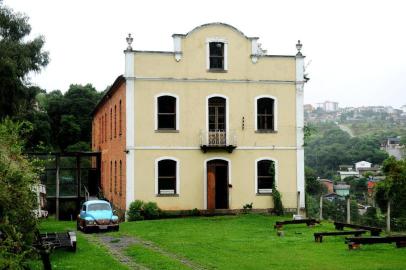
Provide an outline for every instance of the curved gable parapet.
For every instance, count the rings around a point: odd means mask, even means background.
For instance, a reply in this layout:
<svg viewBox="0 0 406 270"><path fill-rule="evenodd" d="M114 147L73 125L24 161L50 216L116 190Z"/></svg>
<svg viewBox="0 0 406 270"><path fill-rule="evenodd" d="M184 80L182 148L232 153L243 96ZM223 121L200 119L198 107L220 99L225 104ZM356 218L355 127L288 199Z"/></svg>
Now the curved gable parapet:
<svg viewBox="0 0 406 270"><path fill-rule="evenodd" d="M207 23L196 27L187 33L185 34L174 34L171 36L177 36L186 37L197 31L201 30L203 28L215 26L222 26L230 29L238 33L242 36L249 40L254 39L258 39L258 37L249 37L247 36L241 31L237 28L231 25L225 23L219 22L215 22L211 23Z"/></svg>

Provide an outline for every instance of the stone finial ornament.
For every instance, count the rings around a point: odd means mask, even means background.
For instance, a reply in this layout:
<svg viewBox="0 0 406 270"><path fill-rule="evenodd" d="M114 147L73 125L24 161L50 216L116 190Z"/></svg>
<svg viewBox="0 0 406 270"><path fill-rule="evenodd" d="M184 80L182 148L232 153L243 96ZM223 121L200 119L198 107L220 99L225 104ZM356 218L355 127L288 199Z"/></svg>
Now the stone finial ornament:
<svg viewBox="0 0 406 270"><path fill-rule="evenodd" d="M127 49L128 51L132 51L132 45L131 47L133 40L133 38L129 32L128 37L126 37L126 41L128 45Z"/></svg>
<svg viewBox="0 0 406 270"><path fill-rule="evenodd" d="M303 45L301 43L299 39L297 45L296 43L296 48L298 51L296 55L298 56L302 56L301 50Z"/></svg>

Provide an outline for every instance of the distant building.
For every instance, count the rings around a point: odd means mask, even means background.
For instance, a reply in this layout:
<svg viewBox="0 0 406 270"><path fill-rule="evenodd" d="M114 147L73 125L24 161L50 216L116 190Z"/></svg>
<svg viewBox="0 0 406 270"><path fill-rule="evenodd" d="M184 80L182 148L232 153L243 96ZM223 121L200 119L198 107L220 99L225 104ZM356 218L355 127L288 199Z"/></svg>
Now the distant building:
<svg viewBox="0 0 406 270"><path fill-rule="evenodd" d="M371 168L372 164L372 163L365 161L360 161L356 163L355 164L355 170L358 171L359 169L370 168Z"/></svg>
<svg viewBox="0 0 406 270"><path fill-rule="evenodd" d="M304 107L304 112L307 113L305 112L309 113L313 112L315 109L311 104L305 104Z"/></svg>
<svg viewBox="0 0 406 270"><path fill-rule="evenodd" d="M348 185L344 182L341 182L336 185L334 185L334 191L337 195L342 196L344 197L349 195L350 191L350 185Z"/></svg>
<svg viewBox="0 0 406 270"><path fill-rule="evenodd" d="M400 107L400 110L402 110L404 114L405 112L406 114L406 105L404 105Z"/></svg>
<svg viewBox="0 0 406 270"><path fill-rule="evenodd" d="M329 193L333 193L334 189L333 186L333 182L331 180L327 179L318 179L319 182L327 188L327 192Z"/></svg>
<svg viewBox="0 0 406 270"><path fill-rule="evenodd" d="M325 111L328 112L333 112L338 110L338 102L328 101L327 101L320 103L316 103L316 108L320 108Z"/></svg>
<svg viewBox="0 0 406 270"><path fill-rule="evenodd" d="M398 160L402 159L403 155L404 147L405 146L401 145L401 138L399 137L389 137L391 138L387 138L383 143L382 142L381 149L385 151L391 156L393 156Z"/></svg>

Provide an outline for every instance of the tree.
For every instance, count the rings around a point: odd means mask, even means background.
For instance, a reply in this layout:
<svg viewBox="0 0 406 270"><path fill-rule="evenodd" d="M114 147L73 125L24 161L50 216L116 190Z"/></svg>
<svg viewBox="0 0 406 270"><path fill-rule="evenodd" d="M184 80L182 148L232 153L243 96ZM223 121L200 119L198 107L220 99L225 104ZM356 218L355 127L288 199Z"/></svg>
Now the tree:
<svg viewBox="0 0 406 270"><path fill-rule="evenodd" d="M383 171L386 177L385 180L379 183L376 188L376 193L375 197L377 203L383 212L386 212L387 203L389 199L391 203L394 207L391 208L391 213L393 217L406 217L406 160L397 160L392 156L384 161L383 166Z"/></svg>
<svg viewBox="0 0 406 270"><path fill-rule="evenodd" d="M32 108L38 88L29 86L28 74L31 72L38 72L48 64L48 52L43 51L44 39L41 35L29 41L26 37L30 34L31 30L27 17L4 6L1 0L0 1L0 120L7 116L14 116L23 113Z"/></svg>
<svg viewBox="0 0 406 270"><path fill-rule="evenodd" d="M0 269L21 269L27 266L27 260L33 252L31 245L34 239L35 233L37 226L37 222L33 212L37 205L35 194L32 189L39 181L39 168L34 161L30 161L23 155L24 143L23 137L30 131L31 124L26 122L16 123L6 119L0 123L0 231L3 235L0 238Z"/></svg>

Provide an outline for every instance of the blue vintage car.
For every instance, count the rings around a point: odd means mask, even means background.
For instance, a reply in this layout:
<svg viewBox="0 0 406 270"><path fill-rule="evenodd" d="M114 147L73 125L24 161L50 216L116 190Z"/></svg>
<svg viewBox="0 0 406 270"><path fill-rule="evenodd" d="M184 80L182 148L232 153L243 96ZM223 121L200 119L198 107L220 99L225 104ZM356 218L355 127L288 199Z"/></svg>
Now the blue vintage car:
<svg viewBox="0 0 406 270"><path fill-rule="evenodd" d="M87 232L93 229L105 230L112 229L118 231L119 229L119 221L118 216L114 215L111 206L109 202L101 200L90 200L83 203L80 213L77 219L77 229L82 231Z"/></svg>

